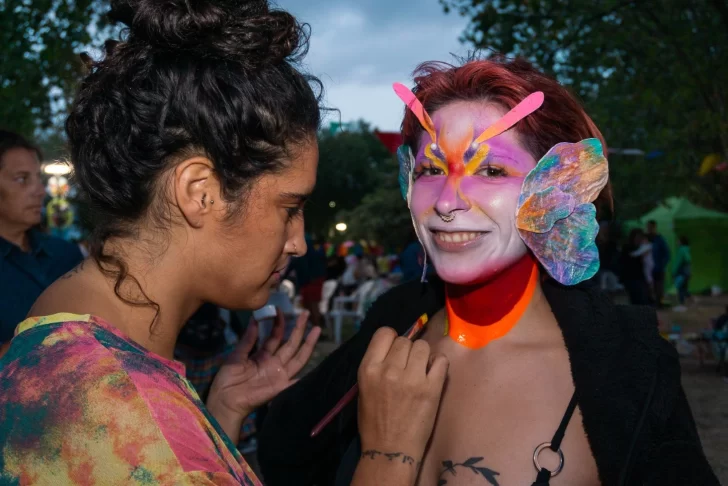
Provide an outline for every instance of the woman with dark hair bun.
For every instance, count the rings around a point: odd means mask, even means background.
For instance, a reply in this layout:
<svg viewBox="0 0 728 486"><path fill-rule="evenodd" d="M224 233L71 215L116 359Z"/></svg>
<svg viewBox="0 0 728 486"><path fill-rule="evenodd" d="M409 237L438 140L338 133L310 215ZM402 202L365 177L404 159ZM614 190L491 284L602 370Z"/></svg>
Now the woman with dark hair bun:
<svg viewBox="0 0 728 486"><path fill-rule="evenodd" d="M321 329L313 328L304 340L307 316L300 318L288 342L282 344L283 321L250 357L257 340L257 325L252 322L229 362L220 369L204 404L186 379L183 365L172 360L175 343L184 324L204 302L231 309L262 308L291 258L306 254L302 205L315 186L318 157L316 135L321 119L316 79L300 72L295 65L307 49L307 31L288 12L270 9L266 0L112 0L111 18L127 25L122 41L106 42L106 54L100 61L83 56L90 70L81 84L66 124L78 192L92 212L94 227L89 259L48 288L37 300L28 319L19 324L8 351L0 360L0 484L261 484L234 446L244 417L290 385L313 351ZM361 371L362 429L370 430L374 447L399 453L399 462L376 457L364 460L355 477L355 485L412 484L417 462L431 431L448 364L443 357L431 359L428 345L413 344L385 329L373 341ZM403 411L391 406L392 402L408 405Z"/></svg>

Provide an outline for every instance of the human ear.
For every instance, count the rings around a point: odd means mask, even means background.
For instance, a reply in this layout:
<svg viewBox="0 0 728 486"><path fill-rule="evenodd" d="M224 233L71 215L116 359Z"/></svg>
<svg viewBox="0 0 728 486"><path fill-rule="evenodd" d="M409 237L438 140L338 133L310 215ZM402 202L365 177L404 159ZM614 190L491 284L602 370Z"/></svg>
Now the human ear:
<svg viewBox="0 0 728 486"><path fill-rule="evenodd" d="M220 187L219 182L214 172L213 164L209 159L202 157L194 157L185 160L175 167L172 184L174 192L174 197L182 215L190 226L201 229L207 217L212 211L215 204L219 207L222 203L220 199Z"/></svg>

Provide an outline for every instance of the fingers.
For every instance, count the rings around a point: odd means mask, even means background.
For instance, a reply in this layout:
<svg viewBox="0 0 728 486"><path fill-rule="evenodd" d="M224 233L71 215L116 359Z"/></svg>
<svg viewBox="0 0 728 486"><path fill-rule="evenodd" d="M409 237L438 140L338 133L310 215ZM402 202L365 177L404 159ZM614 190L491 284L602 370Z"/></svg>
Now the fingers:
<svg viewBox="0 0 728 486"><path fill-rule="evenodd" d="M429 371L427 374L428 381L429 381L433 391L440 393L442 390L446 379L449 366L449 361L443 354L436 354L431 357Z"/></svg>
<svg viewBox="0 0 728 486"><path fill-rule="evenodd" d="M263 349L270 354L275 354L281 343L284 334L285 322L284 316L280 309L276 308L276 318L270 335L263 344Z"/></svg>
<svg viewBox="0 0 728 486"><path fill-rule="evenodd" d="M293 377L300 372L309 360L315 348L317 342L321 334L321 327L314 327L309 333L304 342L295 355L286 365L286 371L289 377Z"/></svg>
<svg viewBox="0 0 728 486"><path fill-rule="evenodd" d="M397 334L392 328L382 327L375 332L364 356L361 363L361 367L382 363L388 355L393 342L396 338Z"/></svg>
<svg viewBox="0 0 728 486"><path fill-rule="evenodd" d="M393 342L389 352L384 362L385 365L399 370L403 370L407 367L410 351L412 347L412 343L409 339L402 337L397 337Z"/></svg>
<svg viewBox="0 0 728 486"><path fill-rule="evenodd" d="M242 338L229 357L229 361L237 362L247 358L255 345L259 334L259 324L255 319L251 318L244 334Z"/></svg>
<svg viewBox="0 0 728 486"><path fill-rule="evenodd" d="M413 378L424 376L427 372L428 363L430 358L430 347L425 341L419 340L413 343L410 352L406 368L406 373Z"/></svg>
<svg viewBox="0 0 728 486"><path fill-rule="evenodd" d="M287 364L299 348L304 335L310 313L304 310L298 318L295 326L287 342L283 344L277 353L277 355L283 364Z"/></svg>

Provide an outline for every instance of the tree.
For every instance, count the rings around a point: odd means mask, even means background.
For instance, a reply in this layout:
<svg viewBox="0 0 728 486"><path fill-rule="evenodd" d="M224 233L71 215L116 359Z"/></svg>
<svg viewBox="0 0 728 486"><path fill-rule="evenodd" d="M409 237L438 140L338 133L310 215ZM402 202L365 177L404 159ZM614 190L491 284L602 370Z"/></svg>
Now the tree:
<svg viewBox="0 0 728 486"><path fill-rule="evenodd" d="M328 237L337 221L337 213L355 208L361 203L364 196L374 191L388 178L397 179L397 165L392 156L370 130L366 123L359 121L354 130L335 133L321 132L319 136L319 158L317 186L306 208L306 222L307 230L321 237Z"/></svg>
<svg viewBox="0 0 728 486"><path fill-rule="evenodd" d="M720 0L440 0L446 11L454 10L472 19L462 39L478 48L490 48L498 52L527 57L580 95L611 147L644 149L651 157L614 157L612 173L618 197L620 192L629 198L619 207L630 216L670 194L688 194L713 207L728 209L728 193L725 189L726 175L713 174L701 180L695 174L703 156L717 151L728 159L728 98L725 87L728 71L728 3Z"/></svg>
<svg viewBox="0 0 728 486"><path fill-rule="evenodd" d="M70 101L76 84L83 69L78 55L92 40L91 31L103 27L101 14L106 8L106 2L97 0L0 0L0 60L0 118L3 127L31 136L35 135L38 129L46 129L55 125L54 115L63 111Z"/></svg>
<svg viewBox="0 0 728 486"><path fill-rule="evenodd" d="M346 239L374 241L388 248L397 248L403 246L412 232L413 225L409 210L401 194L396 175L394 171L387 180L373 192L365 196L354 209L340 213L339 218L347 224L348 228L346 234Z"/></svg>

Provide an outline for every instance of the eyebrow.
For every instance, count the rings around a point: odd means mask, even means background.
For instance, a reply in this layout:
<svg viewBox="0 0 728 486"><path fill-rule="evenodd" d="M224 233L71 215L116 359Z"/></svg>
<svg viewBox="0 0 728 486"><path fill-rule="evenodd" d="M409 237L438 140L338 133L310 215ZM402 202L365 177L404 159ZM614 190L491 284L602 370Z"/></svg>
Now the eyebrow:
<svg viewBox="0 0 728 486"><path fill-rule="evenodd" d="M311 193L301 193L285 192L280 194L283 199L294 200L299 202L303 202L305 201L310 197Z"/></svg>

